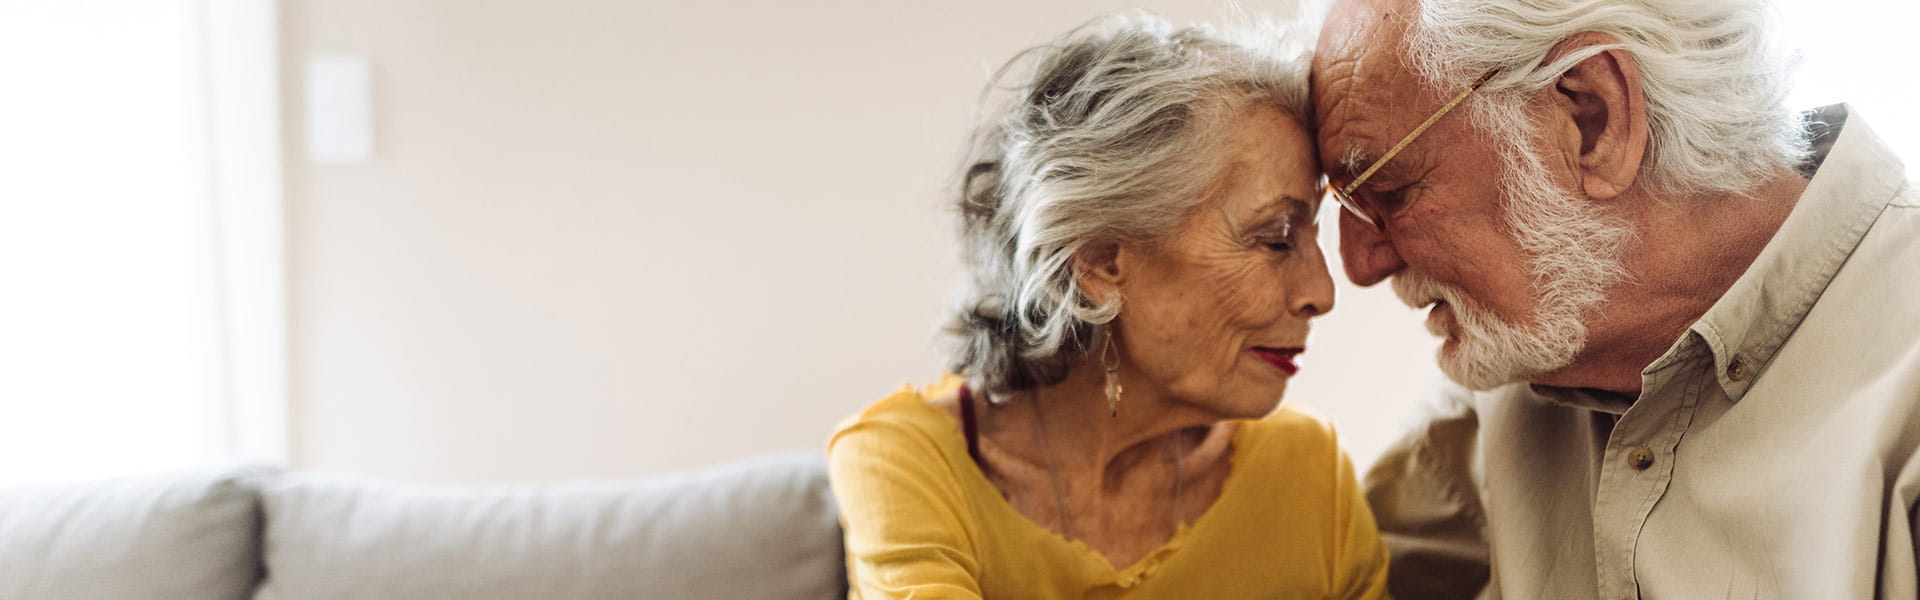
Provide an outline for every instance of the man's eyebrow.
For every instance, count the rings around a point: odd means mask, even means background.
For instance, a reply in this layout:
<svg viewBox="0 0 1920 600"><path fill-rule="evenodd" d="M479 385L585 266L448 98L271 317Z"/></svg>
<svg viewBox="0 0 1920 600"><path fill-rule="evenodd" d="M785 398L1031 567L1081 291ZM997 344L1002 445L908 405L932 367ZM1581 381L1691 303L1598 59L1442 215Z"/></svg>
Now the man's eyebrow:
<svg viewBox="0 0 1920 600"><path fill-rule="evenodd" d="M1343 172L1340 174L1344 180L1351 181L1373 163L1372 155L1364 149L1357 145L1349 145L1341 155L1340 167Z"/></svg>
<svg viewBox="0 0 1920 600"><path fill-rule="evenodd" d="M1372 153L1357 145L1348 146L1342 154L1339 168L1345 181L1353 181L1374 164L1375 158ZM1368 178L1368 183L1375 180L1398 181L1408 174L1407 152L1402 152L1383 165Z"/></svg>

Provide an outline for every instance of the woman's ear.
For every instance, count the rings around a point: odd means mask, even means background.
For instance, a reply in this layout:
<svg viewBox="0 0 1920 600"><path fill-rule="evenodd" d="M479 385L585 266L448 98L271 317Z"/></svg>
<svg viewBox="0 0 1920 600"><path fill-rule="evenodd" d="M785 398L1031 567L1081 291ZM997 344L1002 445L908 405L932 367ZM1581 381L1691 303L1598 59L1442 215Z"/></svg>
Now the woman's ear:
<svg viewBox="0 0 1920 600"><path fill-rule="evenodd" d="M1085 246L1073 254L1072 264L1079 286L1084 294L1096 305L1104 304L1117 297L1123 280L1120 264L1120 256L1121 250L1118 244L1104 243Z"/></svg>
<svg viewBox="0 0 1920 600"><path fill-rule="evenodd" d="M1633 184L1642 166L1649 134L1638 70L1631 54L1622 49L1610 49L1583 60L1565 72L1555 84L1555 105L1565 123L1558 148L1569 160L1586 195L1597 200L1607 200L1619 196ZM1563 54L1585 47L1618 44L1618 38L1605 33L1582 33L1563 41L1556 52Z"/></svg>

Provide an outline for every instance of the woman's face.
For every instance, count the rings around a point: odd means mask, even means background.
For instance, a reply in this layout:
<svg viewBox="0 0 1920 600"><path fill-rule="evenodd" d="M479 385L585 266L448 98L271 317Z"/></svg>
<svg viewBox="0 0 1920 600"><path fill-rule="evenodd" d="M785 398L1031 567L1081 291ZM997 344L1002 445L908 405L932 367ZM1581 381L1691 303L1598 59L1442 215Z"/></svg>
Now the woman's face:
<svg viewBox="0 0 1920 600"><path fill-rule="evenodd" d="M1123 382L1130 390L1143 385L1172 402L1189 404L1228 418L1254 418L1271 412L1278 404L1289 379L1297 370L1292 356L1305 349L1310 319L1332 309L1334 288L1317 241L1318 173L1312 138L1295 121L1276 109L1259 108L1242 115L1231 129L1222 155L1227 163L1215 197L1194 208L1171 236L1152 245L1122 245L1113 256L1112 280L1123 299L1117 342L1123 365Z"/></svg>

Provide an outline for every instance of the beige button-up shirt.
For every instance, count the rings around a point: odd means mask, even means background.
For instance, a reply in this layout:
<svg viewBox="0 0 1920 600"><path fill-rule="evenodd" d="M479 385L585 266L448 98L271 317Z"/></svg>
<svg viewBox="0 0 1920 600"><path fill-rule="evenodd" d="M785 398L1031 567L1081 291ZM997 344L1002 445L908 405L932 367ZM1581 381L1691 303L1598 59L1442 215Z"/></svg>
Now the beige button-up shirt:
<svg viewBox="0 0 1920 600"><path fill-rule="evenodd" d="M1379 461L1367 477L1368 496L1392 552L1392 589L1397 598L1482 597L1528 600L1916 598L1916 497L1920 495L1920 194L1909 187L1900 162L1849 108L1825 108L1814 124L1824 158L1788 219L1744 275L1666 354L1643 370L1643 393L1636 399L1517 384L1482 393L1452 387L1427 406L1424 421Z"/></svg>

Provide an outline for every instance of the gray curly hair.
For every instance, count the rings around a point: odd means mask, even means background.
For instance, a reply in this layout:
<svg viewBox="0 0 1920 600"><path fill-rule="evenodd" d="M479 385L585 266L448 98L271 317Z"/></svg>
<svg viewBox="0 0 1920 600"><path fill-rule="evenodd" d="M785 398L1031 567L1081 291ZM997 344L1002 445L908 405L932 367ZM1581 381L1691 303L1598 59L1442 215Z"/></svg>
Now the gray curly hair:
<svg viewBox="0 0 1920 600"><path fill-rule="evenodd" d="M1118 298L1097 304L1080 290L1072 259L1078 251L1094 245L1150 242L1167 236L1191 209L1206 200L1221 174L1223 140L1235 117L1258 105L1277 108L1312 130L1308 91L1308 39L1304 29L1250 20L1224 35L1204 26L1177 28L1152 15L1134 12L1105 16L1072 31L1053 43L1027 50L999 70L987 93L1008 92L1005 102L986 105L975 129L959 196L961 257L971 276L947 330L958 339L949 367L974 379L990 394L1027 390L1062 382L1075 358L1084 356L1121 308Z"/></svg>

